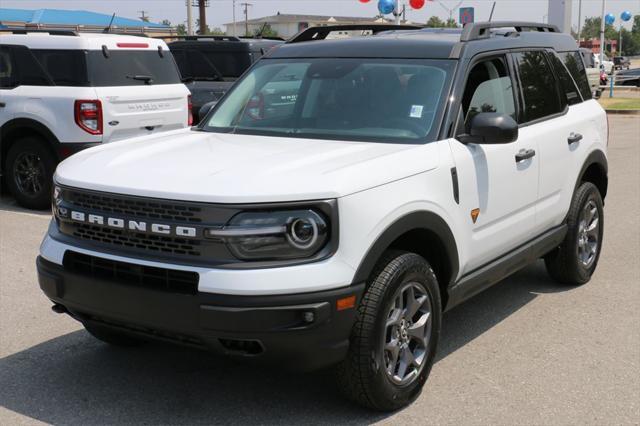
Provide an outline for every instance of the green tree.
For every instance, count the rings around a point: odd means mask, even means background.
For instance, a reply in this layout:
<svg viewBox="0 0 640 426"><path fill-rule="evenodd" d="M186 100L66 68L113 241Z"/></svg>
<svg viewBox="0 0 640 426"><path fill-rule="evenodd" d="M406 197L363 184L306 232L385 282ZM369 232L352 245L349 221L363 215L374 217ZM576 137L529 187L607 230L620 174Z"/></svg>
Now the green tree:
<svg viewBox="0 0 640 426"><path fill-rule="evenodd" d="M271 37L278 37L278 32L272 28L269 24L265 24L261 29L256 29L254 32L254 36Z"/></svg>
<svg viewBox="0 0 640 426"><path fill-rule="evenodd" d="M452 18L448 18L444 26L448 28L457 28L459 27L455 19Z"/></svg>
<svg viewBox="0 0 640 426"><path fill-rule="evenodd" d="M210 30L208 34L213 35L224 35L226 34L222 29L218 27L215 27L211 30Z"/></svg>
<svg viewBox="0 0 640 426"><path fill-rule="evenodd" d="M446 26L446 23L436 16L431 16L428 20L426 24L427 27L432 28L442 28Z"/></svg>
<svg viewBox="0 0 640 426"><path fill-rule="evenodd" d="M171 27L172 26L171 22L167 19L165 19L161 21L161 24Z"/></svg>
<svg viewBox="0 0 640 426"><path fill-rule="evenodd" d="M178 24L176 27L177 34L180 36L186 36L187 34L187 32L185 24Z"/></svg>
<svg viewBox="0 0 640 426"><path fill-rule="evenodd" d="M204 28L200 28L200 20L196 18L196 22L197 34L201 35L205 35L210 34L210 31L208 26L207 26Z"/></svg>

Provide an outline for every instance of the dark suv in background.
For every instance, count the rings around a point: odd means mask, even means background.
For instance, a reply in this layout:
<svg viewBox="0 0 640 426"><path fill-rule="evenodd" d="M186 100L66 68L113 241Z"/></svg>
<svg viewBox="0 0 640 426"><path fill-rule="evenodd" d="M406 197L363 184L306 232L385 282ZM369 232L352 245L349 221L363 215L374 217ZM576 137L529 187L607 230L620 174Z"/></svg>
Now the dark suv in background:
<svg viewBox="0 0 640 426"><path fill-rule="evenodd" d="M615 56L613 59L615 69L621 69L619 70L626 69L630 69L631 63L630 59L628 57L622 56Z"/></svg>
<svg viewBox="0 0 640 426"><path fill-rule="evenodd" d="M283 40L268 38L240 38L232 36L187 36L168 44L173 54L180 70L184 82L192 94L192 109L195 122L199 121L198 113L203 105L210 102L219 100L239 77L255 62L271 49L281 44Z"/></svg>

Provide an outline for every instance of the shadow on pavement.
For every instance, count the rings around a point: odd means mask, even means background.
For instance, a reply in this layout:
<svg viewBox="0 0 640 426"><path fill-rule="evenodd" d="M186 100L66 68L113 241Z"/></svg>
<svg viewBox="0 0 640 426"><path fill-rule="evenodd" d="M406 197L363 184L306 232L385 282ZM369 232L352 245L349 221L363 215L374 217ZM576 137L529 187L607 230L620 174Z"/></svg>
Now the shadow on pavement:
<svg viewBox="0 0 640 426"><path fill-rule="evenodd" d="M14 212L35 214L36 215L45 217L51 215L51 209L43 210L33 210L27 209L20 207L14 199L10 196L2 192L0 195L0 211Z"/></svg>
<svg viewBox="0 0 640 426"><path fill-rule="evenodd" d="M307 374L293 374L273 369L266 369L214 356L204 352L153 343L137 349L115 349L96 341L83 331L76 331L0 359L0 406L46 423L100 424L131 423L140 424L259 423L268 424L369 423L384 419L388 415L366 411L343 400L336 390L330 372L324 371ZM539 293L558 292L568 289L552 284L540 262L533 265L446 314L438 359L446 357L490 329L537 297Z"/></svg>

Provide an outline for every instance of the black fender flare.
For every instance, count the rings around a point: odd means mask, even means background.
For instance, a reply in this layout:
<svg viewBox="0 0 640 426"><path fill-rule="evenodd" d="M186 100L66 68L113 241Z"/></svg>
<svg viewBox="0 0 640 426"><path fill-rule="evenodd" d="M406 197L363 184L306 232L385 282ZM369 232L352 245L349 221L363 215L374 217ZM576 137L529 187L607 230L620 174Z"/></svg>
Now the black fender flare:
<svg viewBox="0 0 640 426"><path fill-rule="evenodd" d="M366 282L369 278L376 264L382 255L397 238L413 230L426 230L436 235L442 243L446 251L445 255L450 269L450 281L452 282L456 279L459 269L459 259L457 245L453 234L446 221L436 214L429 211L415 211L404 216L398 219L385 229L371 246L357 268L353 282L358 283ZM452 283L445 283L448 285Z"/></svg>
<svg viewBox="0 0 640 426"><path fill-rule="evenodd" d="M40 135L45 141L51 145L59 142L58 138L53 134L47 126L36 120L28 118L15 118L5 123L0 129L0 144L2 144L6 136L15 130L20 129L28 129Z"/></svg>
<svg viewBox="0 0 640 426"><path fill-rule="evenodd" d="M574 188L574 194L579 186L584 176L587 169L591 166L595 164L600 168L604 175L606 180L606 184L605 188L598 188L603 190L602 197L604 201L605 196L606 196L608 184L608 161L606 156L602 150L596 149L589 154L585 160L576 181Z"/></svg>

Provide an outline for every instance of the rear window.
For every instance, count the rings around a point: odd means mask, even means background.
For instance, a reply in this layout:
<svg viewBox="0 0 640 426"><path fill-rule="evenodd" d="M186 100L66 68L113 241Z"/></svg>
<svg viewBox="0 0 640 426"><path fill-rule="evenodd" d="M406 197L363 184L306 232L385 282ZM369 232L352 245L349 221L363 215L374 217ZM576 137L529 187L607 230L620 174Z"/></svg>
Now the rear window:
<svg viewBox="0 0 640 426"><path fill-rule="evenodd" d="M87 77L87 73L85 51L79 50L31 50L34 56L48 75L55 85L66 86L88 86L89 82Z"/></svg>
<svg viewBox="0 0 640 426"><path fill-rule="evenodd" d="M168 84L175 84L180 83L180 75L170 52L164 51L161 57L157 50L141 51L116 51L110 50L107 58L102 51L89 51L87 57L89 76L92 86L132 86Z"/></svg>
<svg viewBox="0 0 640 426"><path fill-rule="evenodd" d="M577 104L582 102L582 98L572 78L560 59L554 54L550 52L549 56L551 60L555 73L558 78L561 85L561 89L565 95L566 103L569 105Z"/></svg>
<svg viewBox="0 0 640 426"><path fill-rule="evenodd" d="M180 49L174 51L176 56L176 60L183 78L192 78L197 80L204 79L213 79L220 77L227 79L237 79L249 68L252 62L250 53L245 51L241 52L227 51L223 52L211 51L196 49Z"/></svg>
<svg viewBox="0 0 640 426"><path fill-rule="evenodd" d="M584 99L588 99L592 98L591 91L587 76L584 62L583 62L581 54L577 51L572 51L566 52L559 53L560 58L563 60L564 64L576 83Z"/></svg>
<svg viewBox="0 0 640 426"><path fill-rule="evenodd" d="M560 113L563 109L556 88L556 83L552 72L546 59L544 51L526 51L528 52L515 53L514 57L518 71L525 108L524 120L519 121L524 123L537 120Z"/></svg>

